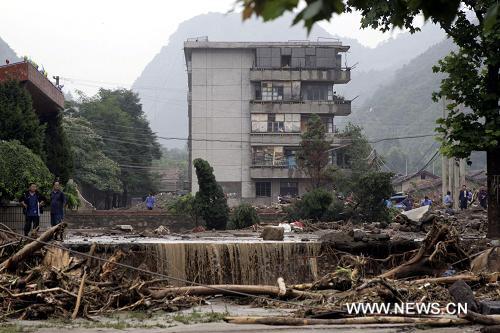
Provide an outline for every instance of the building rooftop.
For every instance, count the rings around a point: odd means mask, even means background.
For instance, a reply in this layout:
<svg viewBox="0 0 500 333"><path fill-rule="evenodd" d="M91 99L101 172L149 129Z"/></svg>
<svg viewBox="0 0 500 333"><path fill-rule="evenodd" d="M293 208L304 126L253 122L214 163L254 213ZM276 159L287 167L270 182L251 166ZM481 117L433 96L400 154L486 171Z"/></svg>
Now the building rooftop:
<svg viewBox="0 0 500 333"><path fill-rule="evenodd" d="M64 95L54 84L29 62L18 62L16 63L0 66L0 83L10 80L17 80L28 90L32 97L33 105L34 109L40 114L45 114L60 111L64 106Z"/></svg>
<svg viewBox="0 0 500 333"><path fill-rule="evenodd" d="M210 41L206 38L191 38L184 42L184 49L196 49L215 48L226 49L230 48L239 49L269 47L286 47L295 48L314 47L335 48L342 52L345 52L349 50L350 46L344 45L338 40L317 41L301 40L297 40L273 42L240 42L218 41Z"/></svg>

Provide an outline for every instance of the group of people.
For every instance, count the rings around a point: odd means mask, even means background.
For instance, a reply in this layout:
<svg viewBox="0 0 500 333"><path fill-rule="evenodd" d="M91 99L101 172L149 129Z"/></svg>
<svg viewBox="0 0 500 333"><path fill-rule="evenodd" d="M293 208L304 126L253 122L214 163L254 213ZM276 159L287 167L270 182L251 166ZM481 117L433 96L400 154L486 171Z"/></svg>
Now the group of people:
<svg viewBox="0 0 500 333"><path fill-rule="evenodd" d="M36 183L31 183L27 191L23 193L23 194L19 201L23 207L23 212L25 215L24 236L28 236L31 230L39 228L40 221L40 217L43 213L43 210L47 202L47 198L39 191ZM67 202L66 197L62 189L59 181L54 181L52 190L50 194L50 222L52 227L62 222L64 215L64 208Z"/></svg>
<svg viewBox="0 0 500 333"><path fill-rule="evenodd" d="M470 191L465 184L463 185L461 191L460 189L458 200L460 209L463 210L467 209L477 197L480 206L484 209L486 209L488 204L487 202L488 196L486 189L481 187L479 191ZM446 208L451 209L453 206L453 199L450 191L448 191L446 195L443 199L443 203Z"/></svg>

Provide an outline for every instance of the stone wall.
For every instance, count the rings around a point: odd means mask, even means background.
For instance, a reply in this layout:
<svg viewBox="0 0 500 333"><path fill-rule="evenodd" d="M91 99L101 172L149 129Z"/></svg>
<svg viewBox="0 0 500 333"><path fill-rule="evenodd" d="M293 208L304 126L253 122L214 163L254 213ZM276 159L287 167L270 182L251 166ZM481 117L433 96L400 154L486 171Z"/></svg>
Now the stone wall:
<svg viewBox="0 0 500 333"><path fill-rule="evenodd" d="M149 229L155 229L161 225L168 227L172 231L181 231L191 229L195 227L195 221L188 216L167 214L161 211L142 211L116 210L96 210L85 212L70 212L66 214L64 221L68 223L70 228L74 229L97 228L112 228L118 225L131 225L135 230L139 231Z"/></svg>

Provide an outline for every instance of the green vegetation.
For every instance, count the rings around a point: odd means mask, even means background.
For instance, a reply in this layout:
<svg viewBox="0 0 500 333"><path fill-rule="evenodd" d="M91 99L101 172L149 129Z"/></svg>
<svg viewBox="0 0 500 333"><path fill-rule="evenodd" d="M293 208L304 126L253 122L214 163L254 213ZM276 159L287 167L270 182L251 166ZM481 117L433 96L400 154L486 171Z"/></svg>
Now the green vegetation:
<svg viewBox="0 0 500 333"><path fill-rule="evenodd" d="M73 156L69 142L69 141L63 126L62 114L57 114L54 116L50 116L45 123L46 128L45 133L44 147L46 164L49 170L64 184L70 179L73 172Z"/></svg>
<svg viewBox="0 0 500 333"><path fill-rule="evenodd" d="M102 137L98 135L87 120L81 117L64 116L63 125L66 131L70 134L68 138L74 158L74 173L73 178L77 183L86 185L97 190L105 192L120 192L122 189L122 183L120 179L120 168L118 164L105 155L102 149L104 144Z"/></svg>
<svg viewBox="0 0 500 333"><path fill-rule="evenodd" d="M228 312L202 312L194 310L190 313L179 313L172 316L172 320L185 324L206 323L217 322L222 321L227 315L228 317Z"/></svg>
<svg viewBox="0 0 500 333"><path fill-rule="evenodd" d="M0 156L3 156L0 160L0 199L9 200L18 199L27 188L30 182L36 182L41 192L48 192L52 184L53 176L47 168L41 158L26 147L17 141L0 141Z"/></svg>
<svg viewBox="0 0 500 333"><path fill-rule="evenodd" d="M246 228L259 223L260 221L259 217L255 208L251 205L246 203L242 203L232 211L230 219L230 229L241 229Z"/></svg>
<svg viewBox="0 0 500 333"><path fill-rule="evenodd" d="M76 184L73 180L69 180L64 187L64 193L66 197L67 203L67 207L70 209L76 209L80 206L80 201Z"/></svg>
<svg viewBox="0 0 500 333"><path fill-rule="evenodd" d="M325 174L329 160L329 151L331 143L330 141L326 139L326 129L319 116L314 113L308 121L306 129L301 136L301 141L299 150L297 152L297 160L299 168L304 171L305 174L310 177L312 188L320 188L324 182Z"/></svg>
<svg viewBox="0 0 500 333"><path fill-rule="evenodd" d="M207 161L198 158L193 161L198 181L199 189L195 196L195 201L196 209L205 222L208 229L225 230L229 216L229 209L227 204L227 200L220 185L216 181L215 177L213 173L213 169Z"/></svg>
<svg viewBox="0 0 500 333"><path fill-rule="evenodd" d="M198 226L199 213L196 206L195 197L190 193L185 195L184 195L177 198L171 203L167 206L168 211L173 214L184 215L190 216L195 222L196 226Z"/></svg>
<svg viewBox="0 0 500 333"><path fill-rule="evenodd" d="M362 215L362 219L368 221L375 221L388 220L389 217L388 212L384 204L384 200L390 197L393 193L393 188L391 182L392 174L381 172L370 172L361 175L357 180L356 184L353 189L354 198L358 205L359 210Z"/></svg>
<svg viewBox="0 0 500 333"><path fill-rule="evenodd" d="M459 48L456 52L452 52L438 63L432 70L444 74L439 91L433 95L435 101L442 99L447 101L448 114L438 121L439 126L437 130L443 136L441 152L450 157L468 158L473 151L486 151L489 199L488 212L488 237L500 238L500 205L499 194L495 188L500 170L500 132L498 128L500 121L500 78L498 74L500 69L500 4L494 0L478 1L462 1L458 0L437 2L427 1L355 1L331 0L329 1L305 1L306 5L297 15L294 22L303 21L309 30L315 22L330 18L334 13L339 14L356 10L361 12L361 26L387 31L396 27L403 27L413 32L420 30L414 25L414 18L421 14L440 26ZM299 1L279 0L241 0L244 6L243 18L249 18L253 14L260 15L266 20L272 20L282 15L286 11L292 11L299 5Z"/></svg>
<svg viewBox="0 0 500 333"><path fill-rule="evenodd" d="M76 182L96 191L103 192L106 196L106 209L110 203L112 195L117 195L118 201L113 204L125 206L131 195L143 195L148 192L155 192L158 176L150 170L154 160L160 159L161 155L160 146L155 135L150 128L137 95L131 91L125 89L111 90L101 89L95 96L91 97L80 95L78 102L68 102L63 121L63 126L68 135L68 139L74 159L74 178Z"/></svg>
<svg viewBox="0 0 500 333"><path fill-rule="evenodd" d="M333 195L329 192L324 189L313 189L312 191L308 192L303 196L301 200L295 202L290 209L287 210L289 220L306 219L311 219L317 221L324 220L328 218L327 212L330 205L333 201Z"/></svg>
<svg viewBox="0 0 500 333"><path fill-rule="evenodd" d="M0 119L3 119L0 123L0 140L17 140L23 145L32 151L43 159L45 156L43 148L44 142L44 135L45 127L40 123L39 119L32 106L32 100L30 95L26 89L20 86L19 82L13 81L9 81L0 84Z"/></svg>

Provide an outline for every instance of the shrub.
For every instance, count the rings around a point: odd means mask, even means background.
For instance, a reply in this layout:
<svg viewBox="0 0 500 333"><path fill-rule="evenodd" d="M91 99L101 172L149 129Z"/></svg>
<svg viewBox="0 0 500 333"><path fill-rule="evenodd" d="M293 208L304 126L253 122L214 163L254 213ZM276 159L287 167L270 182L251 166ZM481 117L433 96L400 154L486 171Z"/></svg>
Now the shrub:
<svg viewBox="0 0 500 333"><path fill-rule="evenodd" d="M256 210L253 206L249 204L244 203L237 206L234 210L231 215L230 222L230 227L233 229L241 229L246 228L259 223L259 217Z"/></svg>
<svg viewBox="0 0 500 333"><path fill-rule="evenodd" d="M17 141L0 141L0 198L6 200L18 199L27 188L30 182L35 182L38 186L40 192L48 193L51 187L53 176L48 169L40 157L29 149Z"/></svg>
<svg viewBox="0 0 500 333"><path fill-rule="evenodd" d="M229 208L227 204L227 200L220 185L216 181L216 179L213 173L213 169L207 161L198 158L193 161L198 181L199 189L195 196L195 206L198 213L204 220L208 229L225 230L229 216Z"/></svg>
<svg viewBox="0 0 500 333"><path fill-rule="evenodd" d="M287 209L287 216L288 220L306 219L310 219L318 221L328 218L327 212L329 207L333 201L333 197L331 193L323 189L314 189L303 196L301 200L295 202L291 207Z"/></svg>

